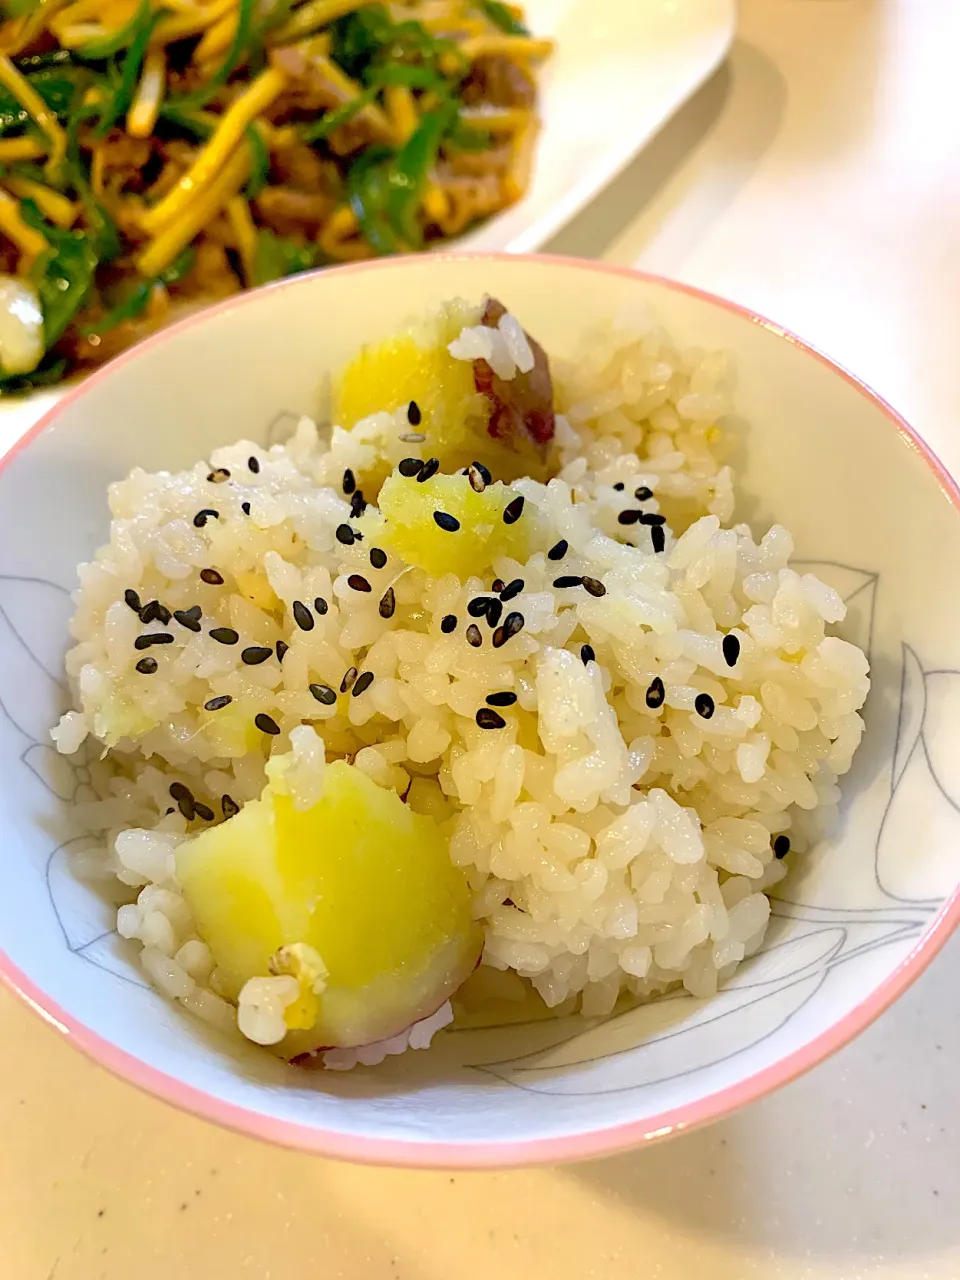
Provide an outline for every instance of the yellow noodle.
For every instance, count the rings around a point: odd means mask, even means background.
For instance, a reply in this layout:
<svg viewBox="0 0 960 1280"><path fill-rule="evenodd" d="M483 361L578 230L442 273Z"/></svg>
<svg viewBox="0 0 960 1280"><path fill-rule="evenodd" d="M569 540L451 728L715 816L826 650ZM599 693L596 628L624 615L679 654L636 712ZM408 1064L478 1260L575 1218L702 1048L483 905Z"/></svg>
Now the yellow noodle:
<svg viewBox="0 0 960 1280"><path fill-rule="evenodd" d="M504 108L484 106L473 108L461 108L460 113L461 119L465 124L495 134L513 134L527 127L532 113L528 108Z"/></svg>
<svg viewBox="0 0 960 1280"><path fill-rule="evenodd" d="M30 13L6 23L0 29L0 51L10 56L15 56L34 43L56 12L64 7L65 0L42 0Z"/></svg>
<svg viewBox="0 0 960 1280"><path fill-rule="evenodd" d="M398 143L405 143L416 130L419 118L413 94L406 85L387 85L384 91L385 107Z"/></svg>
<svg viewBox="0 0 960 1280"><path fill-rule="evenodd" d="M427 185L422 201L423 209L430 221L440 224L447 214L449 201L446 194L434 179Z"/></svg>
<svg viewBox="0 0 960 1280"><path fill-rule="evenodd" d="M343 104L351 102L361 94L361 87L341 70L338 65L325 56L310 56L311 63L319 71L338 94ZM359 118L366 119L382 141L395 141L394 132L391 123L381 108L375 104L368 104L360 113ZM311 55L313 51L313 46L311 41Z"/></svg>
<svg viewBox="0 0 960 1280"><path fill-rule="evenodd" d="M166 81L166 55L163 49L149 51L146 57L139 85L133 102L127 116L127 131L132 137L147 138L152 134L164 96Z"/></svg>
<svg viewBox="0 0 960 1280"><path fill-rule="evenodd" d="M16 176L4 177L4 185L18 198L32 200L49 220L63 228L69 228L75 222L81 207L58 192L47 186L29 179Z"/></svg>
<svg viewBox="0 0 960 1280"><path fill-rule="evenodd" d="M47 175L55 173L59 168L66 154L67 138L54 113L50 111L40 96L6 56L0 55L0 83L29 114L37 126L50 139L50 151L46 166Z"/></svg>
<svg viewBox="0 0 960 1280"><path fill-rule="evenodd" d="M193 52L192 59L194 64L202 66L228 51L236 32L239 20L239 11L231 11L208 28Z"/></svg>
<svg viewBox="0 0 960 1280"><path fill-rule="evenodd" d="M150 41L151 47L161 47L187 37L199 34L213 25L237 5L238 0L212 0L210 4L163 18L154 29Z"/></svg>
<svg viewBox="0 0 960 1280"><path fill-rule="evenodd" d="M48 248L48 242L40 232L26 224L21 217L18 201L5 191L0 190L0 231L5 235L31 260L43 252Z"/></svg>
<svg viewBox="0 0 960 1280"><path fill-rule="evenodd" d="M212 136L191 167L169 194L144 215L142 222L146 232L155 233L179 216L204 188L210 184L251 123L282 92L287 80L286 75L279 67L271 66L258 77L243 94L236 99L221 118Z"/></svg>
<svg viewBox="0 0 960 1280"><path fill-rule="evenodd" d="M242 143L207 188L185 208L179 217L164 228L135 259L135 264L141 275L148 278L158 276L238 192L249 174L250 157L248 144Z"/></svg>
<svg viewBox="0 0 960 1280"><path fill-rule="evenodd" d="M526 128L516 134L512 145L510 159L503 186L507 203L516 203L529 188L539 126L536 117L531 114Z"/></svg>
<svg viewBox="0 0 960 1280"><path fill-rule="evenodd" d="M251 288L254 282L257 240L257 231L252 218L247 200L239 195L234 197L227 203L226 210L228 219L237 241L237 246L241 260L246 285Z"/></svg>
<svg viewBox="0 0 960 1280"><path fill-rule="evenodd" d="M44 140L31 137L18 137L10 139L0 139L0 163L8 163L39 158L47 153L48 147Z"/></svg>
<svg viewBox="0 0 960 1280"><path fill-rule="evenodd" d="M539 39L534 37L509 35L505 33L489 33L470 38L460 45L461 52L472 61L482 57L494 55L504 55L515 60L542 59L550 55L554 48L554 41L547 39Z"/></svg>
<svg viewBox="0 0 960 1280"><path fill-rule="evenodd" d="M301 38L339 18L372 2L372 0L307 0L306 4L301 5L283 25L269 37L271 43L288 43Z"/></svg>
<svg viewBox="0 0 960 1280"><path fill-rule="evenodd" d="M359 229L355 213L347 206L341 206L333 212L318 236L317 242L321 250L327 257L339 261L347 261L364 259L372 256L373 252L370 246L356 235Z"/></svg>

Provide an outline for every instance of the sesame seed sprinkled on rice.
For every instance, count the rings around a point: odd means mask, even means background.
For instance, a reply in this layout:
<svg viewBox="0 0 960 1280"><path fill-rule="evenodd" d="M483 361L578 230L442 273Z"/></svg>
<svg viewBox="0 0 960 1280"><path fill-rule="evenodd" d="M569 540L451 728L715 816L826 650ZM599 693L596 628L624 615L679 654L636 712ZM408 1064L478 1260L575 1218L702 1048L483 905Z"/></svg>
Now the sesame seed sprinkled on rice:
<svg viewBox="0 0 960 1280"><path fill-rule="evenodd" d="M415 400L411 400L407 407L407 417L408 423L412 426L420 426L422 419L422 413L420 408Z"/></svg>
<svg viewBox="0 0 960 1280"><path fill-rule="evenodd" d="M342 523L337 526L335 533L336 538L342 545L349 546L354 544L357 535L348 523Z"/></svg>
<svg viewBox="0 0 960 1280"><path fill-rule="evenodd" d="M372 547L369 552L369 557L371 565L376 569L380 569L384 568L387 562L387 553L378 547Z"/></svg>
<svg viewBox="0 0 960 1280"><path fill-rule="evenodd" d="M347 582L351 589L358 592L367 593L371 592L371 586L368 580L360 574L352 574L347 577Z"/></svg>
<svg viewBox="0 0 960 1280"><path fill-rule="evenodd" d="M524 589L525 584L523 579L518 578L513 580L504 587L502 585L499 592L501 601L505 603L511 600L521 593Z"/></svg>
<svg viewBox="0 0 960 1280"><path fill-rule="evenodd" d="M204 527L209 519L219 519L219 513L216 509L208 508L204 508L197 512L193 520L194 527L200 528Z"/></svg>
<svg viewBox="0 0 960 1280"><path fill-rule="evenodd" d="M340 686L340 693L347 693L352 687L358 676L358 670L354 665L348 668L343 677Z"/></svg>
<svg viewBox="0 0 960 1280"><path fill-rule="evenodd" d="M210 568L205 568L200 571L200 577L202 581L209 585L224 585L224 578L216 569Z"/></svg>
<svg viewBox="0 0 960 1280"><path fill-rule="evenodd" d="M249 516L251 512L251 504L248 500L241 503L241 509L244 515Z"/></svg>
<svg viewBox="0 0 960 1280"><path fill-rule="evenodd" d="M624 526L637 523L642 513L634 509L627 509L620 512L617 518L619 524Z"/></svg>
<svg viewBox="0 0 960 1280"><path fill-rule="evenodd" d="M569 544L566 539L561 539L551 547L547 553L548 557L551 561L559 561L567 554Z"/></svg>
<svg viewBox="0 0 960 1280"><path fill-rule="evenodd" d="M395 611L396 603L395 593L393 587L388 587L381 598L378 607L378 612L382 618L387 619L393 617Z"/></svg>
<svg viewBox="0 0 960 1280"><path fill-rule="evenodd" d="M308 607L300 600L294 600L292 606L292 612L296 625L303 631L307 632L313 630L315 625L315 620Z"/></svg>
<svg viewBox="0 0 960 1280"><path fill-rule="evenodd" d="M778 834L773 843L774 854L777 859L783 859L790 850L791 845L789 837L784 834Z"/></svg>
<svg viewBox="0 0 960 1280"><path fill-rule="evenodd" d="M662 526L655 526L651 528L651 543L653 551L658 554L663 552L665 548L665 534Z"/></svg>
<svg viewBox="0 0 960 1280"><path fill-rule="evenodd" d="M135 650L143 650L154 645L164 645L174 643L174 638L172 634L160 632L162 633L150 633L137 637L134 643Z"/></svg>
<svg viewBox="0 0 960 1280"><path fill-rule="evenodd" d="M214 822L215 815L212 809L204 803L198 801L194 801L194 808L196 816L207 822Z"/></svg>
<svg viewBox="0 0 960 1280"><path fill-rule="evenodd" d="M507 707L513 705L517 702L517 694L511 691L503 691L489 694L484 698L487 705L494 707Z"/></svg>
<svg viewBox="0 0 960 1280"><path fill-rule="evenodd" d="M433 518L438 527L449 532L457 532L460 528L460 521L455 517L447 513L440 511L434 511Z"/></svg>
<svg viewBox="0 0 960 1280"><path fill-rule="evenodd" d="M141 602L138 593L132 589L129 588L124 591L124 601L133 611L139 613L141 609Z"/></svg>
<svg viewBox="0 0 960 1280"><path fill-rule="evenodd" d="M482 635L476 624L472 623L467 628L465 634L468 644L475 648L482 646Z"/></svg>
<svg viewBox="0 0 960 1280"><path fill-rule="evenodd" d="M219 643L224 645L231 646L237 644L239 640L239 635L237 631L228 627L215 627L209 633L210 637Z"/></svg>
<svg viewBox="0 0 960 1280"><path fill-rule="evenodd" d="M662 678L656 675L649 685L645 695L645 701L648 708L653 709L658 709L663 705L665 698L665 687Z"/></svg>
<svg viewBox="0 0 960 1280"><path fill-rule="evenodd" d="M525 503L525 499L523 495L519 495L508 503L503 512L503 520L505 524L510 525L516 522L520 517L523 511Z"/></svg>
<svg viewBox="0 0 960 1280"><path fill-rule="evenodd" d="M491 628L495 628L499 624L504 607L502 601L494 598L490 598L487 603L486 616L487 621Z"/></svg>
<svg viewBox="0 0 960 1280"><path fill-rule="evenodd" d="M156 659L148 656L141 659L135 664L135 668L140 674L147 675L155 674L158 669L158 664Z"/></svg>
<svg viewBox="0 0 960 1280"><path fill-rule="evenodd" d="M221 807L224 818L228 819L234 816L240 812L240 806L232 798L229 794L224 794L221 800Z"/></svg>
<svg viewBox="0 0 960 1280"><path fill-rule="evenodd" d="M314 610L318 616L325 616L328 612L328 602L323 597L317 596L314 601Z"/></svg>
<svg viewBox="0 0 960 1280"><path fill-rule="evenodd" d="M252 666L260 665L266 661L271 657L273 652L272 648L264 646L248 646L243 649L240 656L242 661L245 665Z"/></svg>
<svg viewBox="0 0 960 1280"><path fill-rule="evenodd" d="M476 723L480 728L495 730L505 728L506 722L503 717L490 707L484 707L477 710L475 717Z"/></svg>
<svg viewBox="0 0 960 1280"><path fill-rule="evenodd" d="M334 705L337 700L337 694L332 688L326 685L318 683L310 683L309 690L312 696L319 702L325 705Z"/></svg>
<svg viewBox="0 0 960 1280"><path fill-rule="evenodd" d="M581 575L563 575L553 580L553 587L559 589L564 589L578 587L583 585L583 579Z"/></svg>
<svg viewBox="0 0 960 1280"><path fill-rule="evenodd" d="M397 468L400 474L406 478L411 478L417 475L422 470L424 463L422 459L410 457L400 461Z"/></svg>
<svg viewBox="0 0 960 1280"><path fill-rule="evenodd" d="M458 620L455 614L446 614L441 621L440 628L443 634L449 634L455 631L458 624Z"/></svg>
<svg viewBox="0 0 960 1280"><path fill-rule="evenodd" d="M696 696L694 705L697 713L704 719L710 719L714 715L715 709L715 704L713 699L709 694L701 693Z"/></svg>
<svg viewBox="0 0 960 1280"><path fill-rule="evenodd" d="M207 475L208 482L218 484L223 483L230 479L231 475L230 471L225 468L216 468Z"/></svg>
<svg viewBox="0 0 960 1280"><path fill-rule="evenodd" d="M639 502L648 501L653 498L653 492L648 486L640 486L635 490L634 495L635 499Z"/></svg>
<svg viewBox="0 0 960 1280"><path fill-rule="evenodd" d="M435 457L431 457L421 467L416 476L417 482L422 483L431 478L440 470L440 464L439 459Z"/></svg>
<svg viewBox="0 0 960 1280"><path fill-rule="evenodd" d="M207 711L216 711L222 709L230 704L233 700L230 695L221 695L211 699L204 703L204 709Z"/></svg>
<svg viewBox="0 0 960 1280"><path fill-rule="evenodd" d="M361 696L372 684L374 680L374 672L366 671L359 675L352 689L351 693L353 697Z"/></svg>
<svg viewBox="0 0 960 1280"><path fill-rule="evenodd" d="M741 648L741 644L739 638L731 633L727 633L723 638L721 647L725 662L730 667L734 667L739 659Z"/></svg>
<svg viewBox="0 0 960 1280"><path fill-rule="evenodd" d="M606 593L606 587L599 579L584 575L581 581L583 586L591 596L598 597L603 597Z"/></svg>
<svg viewBox="0 0 960 1280"><path fill-rule="evenodd" d="M508 614L503 623L503 628L508 639L517 634L522 630L525 624L525 619L522 613L515 611Z"/></svg>
<svg viewBox="0 0 960 1280"><path fill-rule="evenodd" d="M269 714L260 712L256 715L254 721L256 727L264 733L271 736L275 736L279 735L281 731L275 720Z"/></svg>
<svg viewBox="0 0 960 1280"><path fill-rule="evenodd" d="M276 650L276 656L279 663L282 664L285 656L289 650L289 645L282 639L277 641L275 648Z"/></svg>
<svg viewBox="0 0 960 1280"><path fill-rule="evenodd" d="M589 644L586 643L581 646L580 655L582 661L585 665L596 660L596 656L593 647Z"/></svg>
<svg viewBox="0 0 960 1280"><path fill-rule="evenodd" d="M256 456L251 455L247 460L247 465L250 471L255 474L259 473L260 469L260 464Z"/></svg>
<svg viewBox="0 0 960 1280"><path fill-rule="evenodd" d="M173 611L173 619L180 625L191 632L199 633L201 629L200 618L202 616L199 606L193 606L189 609Z"/></svg>
<svg viewBox="0 0 960 1280"><path fill-rule="evenodd" d="M356 490L356 479L354 473L351 468L346 468L343 473L341 485L344 494L349 496Z"/></svg>

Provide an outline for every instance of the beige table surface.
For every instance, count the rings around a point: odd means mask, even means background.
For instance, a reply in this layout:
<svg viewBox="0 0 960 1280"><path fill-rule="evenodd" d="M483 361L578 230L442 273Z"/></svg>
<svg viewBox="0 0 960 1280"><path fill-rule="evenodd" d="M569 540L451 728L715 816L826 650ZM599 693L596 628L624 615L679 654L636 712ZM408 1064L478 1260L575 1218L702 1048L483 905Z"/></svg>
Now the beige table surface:
<svg viewBox="0 0 960 1280"><path fill-rule="evenodd" d="M94 1068L7 996L0 992L0 1280L472 1280L496 1273L506 1280L860 1280L960 1280L960 945L958 938L899 1005L856 1043L810 1076L735 1118L662 1147L586 1166L470 1176L358 1169L267 1148L176 1113ZM554 243L558 250L644 266L729 295L805 335L865 378L912 420L959 475L960 218L960 0L742 0L741 31L730 61L619 181Z"/></svg>

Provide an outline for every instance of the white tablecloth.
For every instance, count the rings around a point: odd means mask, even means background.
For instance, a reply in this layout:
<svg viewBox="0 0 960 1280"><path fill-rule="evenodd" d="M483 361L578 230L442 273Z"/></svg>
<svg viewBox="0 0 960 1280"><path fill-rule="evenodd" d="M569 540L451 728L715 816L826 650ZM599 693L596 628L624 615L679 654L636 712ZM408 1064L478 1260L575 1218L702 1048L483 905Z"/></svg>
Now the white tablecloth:
<svg viewBox="0 0 960 1280"><path fill-rule="evenodd" d="M457 1176L358 1169L271 1149L182 1116L91 1066L5 994L0 996L0 1275L11 1280L452 1280L502 1275L505 1280L793 1280L956 1280L960 1275L960 1018L959 938L908 995L856 1043L801 1082L722 1124L655 1149L575 1168ZM960 474L960 393L954 371L960 326L960 4L955 0L742 0L741 30L730 61L614 185L551 246L676 276L733 298L792 328L859 374L917 426L955 473Z"/></svg>

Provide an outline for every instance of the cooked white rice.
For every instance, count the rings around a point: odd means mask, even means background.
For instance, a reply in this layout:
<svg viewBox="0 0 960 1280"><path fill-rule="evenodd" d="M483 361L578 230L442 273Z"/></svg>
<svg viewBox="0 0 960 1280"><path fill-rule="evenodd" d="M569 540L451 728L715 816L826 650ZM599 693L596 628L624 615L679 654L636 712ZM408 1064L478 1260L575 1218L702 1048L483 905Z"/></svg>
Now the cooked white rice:
<svg viewBox="0 0 960 1280"><path fill-rule="evenodd" d="M527 977L550 1007L578 996L584 1014L605 1014L624 990L642 998L679 982L697 996L708 996L762 940L769 916L768 890L787 872L772 839L786 833L795 851L807 848L810 815L829 816L861 735L868 664L859 649L825 632L845 614L839 595L814 577L790 569L791 537L777 525L759 539L733 517L732 474L714 456L718 422L731 410L723 355L676 349L659 329L627 339L595 334L571 362L552 361L559 407L552 481L515 481L551 543L569 543L561 563L538 551L526 563L495 561L496 577L525 584L509 608L523 613L524 628L503 648L468 646L466 604L491 581L434 578L391 557L383 570L371 567L368 542L343 547L334 532L349 516L342 474L431 452L429 422L413 447L406 413L383 413L329 436L304 419L289 442L268 449L240 441L179 474L134 472L110 488L111 540L81 572L67 666L77 701L53 734L61 751L72 753L91 734L112 750L95 772L102 800L86 807L85 821L105 836L102 857L83 866L130 888L117 916L119 933L141 943L140 963L157 987L201 1017L232 1028L238 1012L219 996L211 952L197 936L174 874L174 848L205 819L190 822L171 804L170 783L181 782L220 819L225 794L239 805L261 793L267 755L297 747L299 786L317 788L325 754L345 755L379 784L409 795L416 807L450 823L452 859L465 870L485 933L484 964ZM468 324L450 350L462 360L485 356L504 379L534 360L520 325L508 315L495 330ZM146 629L123 597L130 590L173 611L201 606L204 625L197 633L173 622L174 645L137 652L133 641ZM267 1042L288 997L270 985L247 993L242 1029ZM375 674L373 685L343 711L322 705L307 691L311 680L337 688L351 666ZM499 733L479 729L474 715L492 690L514 690L519 700ZM617 521L637 506L667 515L664 551L653 551L650 526ZM341 1068L407 1047L407 1035L385 1046L328 1055L328 1066ZM601 598L552 586L559 574L588 575L607 587ZM328 601L313 630L299 630L291 616L293 601ZM288 644L283 663L243 664L242 648ZM220 694L234 699L212 733L201 705ZM268 586L285 605L282 620L253 603ZM274 718L279 735L248 734L258 712ZM209 626L233 628L243 639L233 646L211 639ZM397 596L394 616L383 619L377 605L389 585ZM421 1048L449 1013L441 1011L411 1042ZM134 663L151 654L162 660L149 678L136 674ZM352 572L366 576L373 590L360 594L347 584ZM462 621L454 634L442 634L439 621L452 612ZM721 646L725 634L740 641L733 666ZM663 706L647 705L656 679L664 684ZM206 508L220 513L198 528L194 516ZM214 565L225 584L199 580Z"/></svg>

